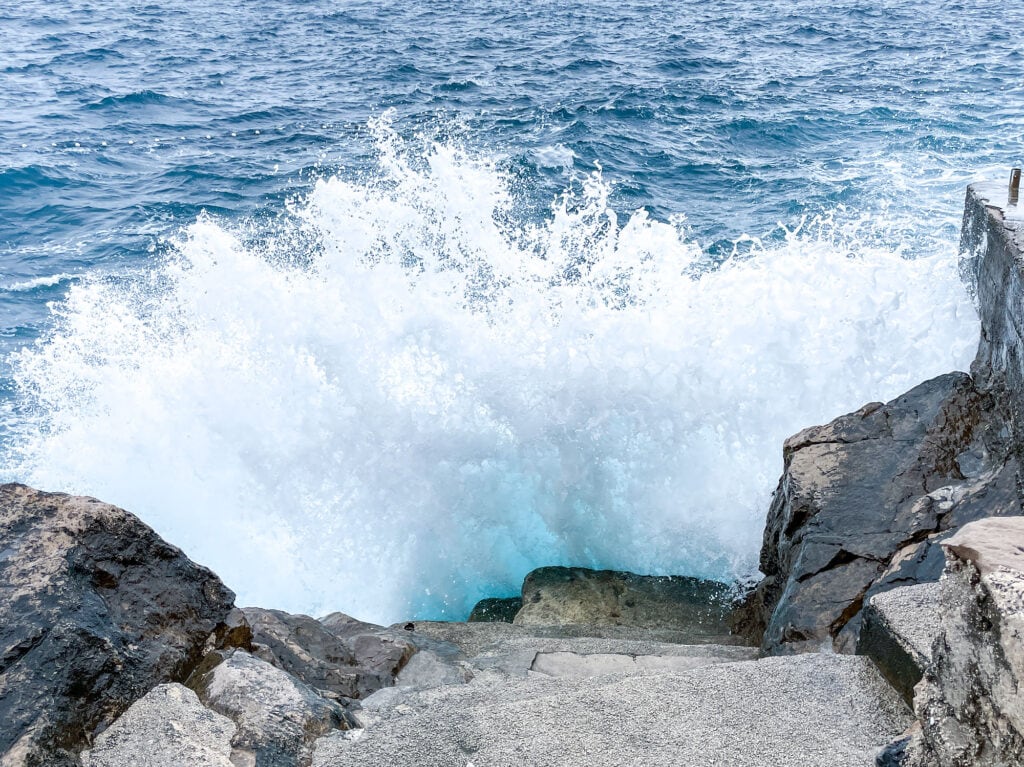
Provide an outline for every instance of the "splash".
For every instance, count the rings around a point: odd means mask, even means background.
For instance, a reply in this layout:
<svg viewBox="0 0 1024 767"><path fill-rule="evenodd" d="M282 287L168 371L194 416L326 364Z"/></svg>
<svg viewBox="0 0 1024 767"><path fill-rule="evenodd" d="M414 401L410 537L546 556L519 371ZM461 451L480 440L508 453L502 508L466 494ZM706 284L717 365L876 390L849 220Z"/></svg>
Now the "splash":
<svg viewBox="0 0 1024 767"><path fill-rule="evenodd" d="M781 441L796 430L901 391L932 375L967 366L977 339L977 322L946 242L911 259L879 237L877 220L808 222L767 245L751 239L722 264L711 264L680 221L656 222L642 211L620 218L608 205L609 188L598 172L556 200L545 222L523 223L509 179L495 161L446 144L406 145L380 122L377 172L360 179L322 179L272 234L257 237L204 216L184 231L165 260L134 279L84 278L54 310L53 328L41 342L12 359L25 417L3 474L40 486L91 494L131 509L193 557L216 570L239 595L239 601L317 614L336 608L377 622L422 617L462 619L480 596L514 593L528 569L556 563L727 578L755 570L764 514L781 466Z"/></svg>

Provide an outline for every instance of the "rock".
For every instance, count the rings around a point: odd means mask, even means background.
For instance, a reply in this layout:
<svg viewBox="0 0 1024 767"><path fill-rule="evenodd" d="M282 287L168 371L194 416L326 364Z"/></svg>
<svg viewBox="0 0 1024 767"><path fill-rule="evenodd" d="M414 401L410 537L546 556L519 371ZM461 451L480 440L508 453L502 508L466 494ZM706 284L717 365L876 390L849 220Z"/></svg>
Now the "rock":
<svg viewBox="0 0 1024 767"><path fill-rule="evenodd" d="M939 583L925 583L890 590L873 596L865 608L857 652L872 658L883 675L904 698L909 706L912 702L914 686L919 682L931 658L931 647L940 630Z"/></svg>
<svg viewBox="0 0 1024 767"><path fill-rule="evenodd" d="M512 623L523 604L521 597L514 597L510 598L491 598L480 600L473 608L468 618L468 622L503 622Z"/></svg>
<svg viewBox="0 0 1024 767"><path fill-rule="evenodd" d="M0 667L0 765L74 764L73 753L86 746L93 736L159 683L184 680L202 656L205 641L232 608L233 594L208 570L194 563L130 513L93 499L41 492L19 484L0 485Z"/></svg>
<svg viewBox="0 0 1024 767"><path fill-rule="evenodd" d="M410 767L482 765L541 765L548 767L639 765L646 767L704 767L711 765L838 767L869 765L877 749L903 731L910 722L910 712L865 657L829 655L806 655L711 665L680 672L580 678L554 678L541 674L500 684L479 677L468 684L427 690L387 710L377 710L377 720L357 739L332 736L317 741L313 767L403 764Z"/></svg>
<svg viewBox="0 0 1024 767"><path fill-rule="evenodd" d="M193 691L179 684L172 683L158 686L134 703L106 730L98 736L92 749L82 753L82 767L241 767L231 761L231 739L237 729L229 719L204 707Z"/></svg>
<svg viewBox="0 0 1024 767"><path fill-rule="evenodd" d="M942 767L1001 767L1024 764L1024 661L1024 517L986 519L969 524L944 543L948 567L940 583L943 632L933 646L933 659L915 693L915 709L922 726L924 764Z"/></svg>
<svg viewBox="0 0 1024 767"><path fill-rule="evenodd" d="M241 650L230 653L220 664L189 681L207 707L231 719L238 727L231 740L233 764L237 767L297 767L308 765L311 758L311 747L315 739L337 729L350 729L356 724L342 706L319 696L314 690L289 674Z"/></svg>
<svg viewBox="0 0 1024 767"><path fill-rule="evenodd" d="M382 627L357 621L340 613L335 613L320 621L311 617L258 608L245 608L243 612L252 630L253 654L291 674L322 693L339 698L359 699L381 688L392 685L396 676L416 650L412 643Z"/></svg>
<svg viewBox="0 0 1024 767"><path fill-rule="evenodd" d="M697 641L702 638L710 639L728 635L729 589L725 584L680 576L644 576L608 570L600 571L572 567L543 567L526 575L522 589L523 606L512 623L523 626L562 625L627 626L688 632Z"/></svg>
<svg viewBox="0 0 1024 767"><path fill-rule="evenodd" d="M924 383L885 405L876 402L824 426L810 428L788 439L784 447L785 469L769 511L761 556L763 579L736 618L736 628L755 640L760 634L762 649L768 655L817 650L825 646L852 653L860 628L864 599L884 590L937 577L935 546L948 529L980 516L1019 514L1022 510L1016 482L1017 464L1012 456L997 456L987 447L993 427L991 402L964 373L950 373Z"/></svg>

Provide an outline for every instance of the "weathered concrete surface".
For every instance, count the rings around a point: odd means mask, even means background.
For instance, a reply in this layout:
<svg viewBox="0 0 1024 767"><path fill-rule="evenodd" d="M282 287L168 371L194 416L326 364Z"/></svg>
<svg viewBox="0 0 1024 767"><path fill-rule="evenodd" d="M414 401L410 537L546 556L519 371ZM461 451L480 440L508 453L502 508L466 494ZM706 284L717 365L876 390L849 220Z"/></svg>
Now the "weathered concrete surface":
<svg viewBox="0 0 1024 767"><path fill-rule="evenodd" d="M922 726L922 764L943 767L1001 767L1024 764L1024 626L1024 517L979 520L966 526L944 544L947 554L947 571L940 583L943 632L933 647L933 660L915 693L915 709Z"/></svg>
<svg viewBox="0 0 1024 767"><path fill-rule="evenodd" d="M92 499L37 491L22 485L0 485L0 765L73 765L75 752L87 745L88 738L160 682L184 680L201 657L206 639L230 611L234 595L208 570L196 564L128 512Z"/></svg>
<svg viewBox="0 0 1024 767"><path fill-rule="evenodd" d="M877 594L870 599L864 610L864 616L857 648L857 653L871 657L883 675L905 699L909 705L912 701L914 687L920 681L931 658L932 645L941 628L939 597L939 585L935 582L897 588Z"/></svg>
<svg viewBox="0 0 1024 767"><path fill-rule="evenodd" d="M522 592L523 605L512 623L522 626L562 625L627 626L688 632L695 638L705 637L710 641L729 635L730 592L726 584L679 576L655 577L607 570L599 571L573 567L544 567L530 572L523 581Z"/></svg>
<svg viewBox="0 0 1024 767"><path fill-rule="evenodd" d="M676 672L685 671L718 663L731 662L729 658L716 655L685 655L681 654L661 655L641 655L622 653L581 653L577 651L557 651L553 652L536 652L529 671L559 678L588 678L620 674L636 675L647 673Z"/></svg>
<svg viewBox="0 0 1024 767"><path fill-rule="evenodd" d="M159 685L132 705L114 724L96 738L95 746L82 754L83 767L242 767L231 761L231 740L236 728L229 719L204 707L193 691L179 684Z"/></svg>
<svg viewBox="0 0 1024 767"><path fill-rule="evenodd" d="M318 695L314 690L289 674L241 650L230 653L219 665L189 681L203 704L230 719L238 726L231 740L233 749L231 759L236 767L301 767L310 763L311 747L316 738L336 729L351 729L355 723L341 705Z"/></svg>
<svg viewBox="0 0 1024 767"><path fill-rule="evenodd" d="M684 672L558 680L538 673L518 682L479 677L469 684L425 691L383 710L358 740L333 735L318 741L313 764L317 767L352 767L398 763L411 766L500 765L631 765L684 767L713 765L837 767L870 765L876 750L910 724L909 711L866 658L847 656L811 655L712 665Z"/></svg>

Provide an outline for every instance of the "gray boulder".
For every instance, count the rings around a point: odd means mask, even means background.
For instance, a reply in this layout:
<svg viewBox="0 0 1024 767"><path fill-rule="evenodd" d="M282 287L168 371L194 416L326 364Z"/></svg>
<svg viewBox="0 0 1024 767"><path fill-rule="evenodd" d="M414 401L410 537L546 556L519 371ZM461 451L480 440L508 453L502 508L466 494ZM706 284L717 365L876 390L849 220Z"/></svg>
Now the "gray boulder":
<svg viewBox="0 0 1024 767"><path fill-rule="evenodd" d="M522 589L523 606L515 617L513 624L526 627L563 625L624 626L682 631L690 635L692 641L719 641L729 633L730 592L726 584L681 576L645 576L609 570L598 571L575 567L543 567L526 575Z"/></svg>
<svg viewBox="0 0 1024 767"><path fill-rule="evenodd" d="M340 613L333 613L320 621L308 616L258 608L244 608L243 612L251 629L253 654L296 677L323 694L337 698L359 699L394 683L395 678L417 649L410 641L382 627L358 621Z"/></svg>
<svg viewBox="0 0 1024 767"><path fill-rule="evenodd" d="M760 638L764 653L777 654L817 650L824 646L852 653L860 631L863 604L872 595L895 587L937 579L941 571L940 540L961 524L980 517L1021 513L1016 483L1016 459L994 452L992 401L964 373L952 373L927 381L887 404L874 403L823 426L810 428L788 439L784 447L785 469L769 510L761 555L761 569L765 576L736 618L737 629L753 639Z"/></svg>
<svg viewBox="0 0 1024 767"><path fill-rule="evenodd" d="M130 513L93 499L41 492L20 484L0 485L0 667L0 763L6 766L74 764L74 753L87 745L92 737L160 682L185 680L202 656L205 641L232 608L233 595L211 571L194 563Z"/></svg>
<svg viewBox="0 0 1024 767"><path fill-rule="evenodd" d="M355 722L340 704L321 697L311 688L287 673L241 650L230 653L220 664L189 681L207 707L231 719L238 727L230 742L233 748L232 761L235 767L301 767L310 763L312 745L315 739L337 729L346 730L355 726Z"/></svg>
<svg viewBox="0 0 1024 767"><path fill-rule="evenodd" d="M231 740L236 728L230 720L204 707L193 691L179 684L170 683L158 686L134 703L106 730L98 736L92 749L81 753L82 767L241 767L231 760Z"/></svg>
<svg viewBox="0 0 1024 767"><path fill-rule="evenodd" d="M915 709L922 726L922 764L944 767L1001 767L1024 764L1024 626L1024 517L986 519L967 525L945 543L948 565L941 584L942 633L933 646L933 660L915 694Z"/></svg>

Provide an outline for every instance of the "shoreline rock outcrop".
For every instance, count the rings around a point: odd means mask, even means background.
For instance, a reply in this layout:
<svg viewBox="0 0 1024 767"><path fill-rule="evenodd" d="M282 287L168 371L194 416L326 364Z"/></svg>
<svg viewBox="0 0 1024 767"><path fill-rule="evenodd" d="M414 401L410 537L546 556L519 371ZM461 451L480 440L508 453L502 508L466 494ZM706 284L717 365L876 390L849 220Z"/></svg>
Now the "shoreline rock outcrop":
<svg viewBox="0 0 1024 767"><path fill-rule="evenodd" d="M183 682L201 658L206 640L230 612L234 596L210 570L196 564L129 512L93 499L38 491L23 485L0 485L0 735L0 765L75 765L75 754L138 699L163 682Z"/></svg>
<svg viewBox="0 0 1024 767"><path fill-rule="evenodd" d="M981 300L982 338L971 374L955 372L927 381L888 403L874 403L786 440L784 471L768 514L761 561L765 576L735 613L725 583L563 567L542 568L527 575L520 598L483 600L466 623L416 621L383 628L336 612L320 619L259 608L239 608L214 574L191 561L128 512L95 500L0 485L0 767L329 767L389 764L703 765L708 764L911 767L1004 767L1024 759L1024 522L1019 465L1024 452L1024 228L974 186L968 192L964 226L964 267Z"/></svg>

